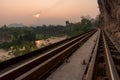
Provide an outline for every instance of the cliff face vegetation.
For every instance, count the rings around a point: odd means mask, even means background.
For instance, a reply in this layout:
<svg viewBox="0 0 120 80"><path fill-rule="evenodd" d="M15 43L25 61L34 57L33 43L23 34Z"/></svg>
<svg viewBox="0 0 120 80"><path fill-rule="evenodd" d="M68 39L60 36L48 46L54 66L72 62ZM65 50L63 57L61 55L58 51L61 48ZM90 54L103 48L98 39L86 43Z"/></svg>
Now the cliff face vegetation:
<svg viewBox="0 0 120 80"><path fill-rule="evenodd" d="M98 0L98 3L100 11L100 20L103 25L104 29L110 32L114 35L119 39L120 39L120 0Z"/></svg>

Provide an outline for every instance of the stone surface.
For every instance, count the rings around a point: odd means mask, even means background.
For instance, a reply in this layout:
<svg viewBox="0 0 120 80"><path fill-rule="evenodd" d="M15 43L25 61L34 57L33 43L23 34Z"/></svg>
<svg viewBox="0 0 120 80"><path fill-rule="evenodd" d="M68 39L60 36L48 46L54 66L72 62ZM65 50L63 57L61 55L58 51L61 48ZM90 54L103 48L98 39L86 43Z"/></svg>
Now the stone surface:
<svg viewBox="0 0 120 80"><path fill-rule="evenodd" d="M98 0L99 7L100 11L100 19L103 24L105 30L109 31L110 32L116 36L116 37L120 39L120 0Z"/></svg>

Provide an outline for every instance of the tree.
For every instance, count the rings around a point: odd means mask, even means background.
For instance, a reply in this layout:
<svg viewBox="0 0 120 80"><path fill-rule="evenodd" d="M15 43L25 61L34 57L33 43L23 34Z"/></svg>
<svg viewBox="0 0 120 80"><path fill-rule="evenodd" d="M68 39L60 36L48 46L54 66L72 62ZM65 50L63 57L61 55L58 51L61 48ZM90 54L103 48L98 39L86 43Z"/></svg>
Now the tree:
<svg viewBox="0 0 120 80"><path fill-rule="evenodd" d="M66 23L66 27L67 26L71 23L67 20L65 23Z"/></svg>

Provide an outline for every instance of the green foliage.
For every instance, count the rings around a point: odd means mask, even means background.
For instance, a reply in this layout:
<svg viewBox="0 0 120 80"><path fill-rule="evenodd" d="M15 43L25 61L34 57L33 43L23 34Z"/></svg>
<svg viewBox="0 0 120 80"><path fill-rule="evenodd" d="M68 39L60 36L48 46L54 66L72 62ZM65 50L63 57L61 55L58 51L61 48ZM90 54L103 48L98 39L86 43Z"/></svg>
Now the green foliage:
<svg viewBox="0 0 120 80"><path fill-rule="evenodd" d="M97 15L95 19L93 21L94 26L101 28L103 27L104 23L102 19L103 18L99 16L101 15Z"/></svg>
<svg viewBox="0 0 120 80"><path fill-rule="evenodd" d="M5 42L0 44L0 48L2 48L6 50L11 50L11 53L15 55L16 56L26 53L27 53L36 48L35 44L36 36L34 35L36 35L31 28L27 28L25 27L21 28L17 27L19 28L11 27L13 28L6 28L6 30L4 29L0 29L2 33L4 31L7 35L9 31L9 35L11 35L11 37L10 41ZM25 50L21 50L24 46Z"/></svg>
<svg viewBox="0 0 120 80"><path fill-rule="evenodd" d="M5 42L1 44L0 43L0 48L7 50L9 50L9 49L12 45L13 44L9 42Z"/></svg>
<svg viewBox="0 0 120 80"><path fill-rule="evenodd" d="M8 50L11 50L11 54L12 53L16 56L17 56L28 53L29 52L36 49L35 40L39 40L40 38L40 40L44 39L44 40L49 38L50 37L54 36L56 37L66 35L70 37L78 35L88 31L88 30L93 29L94 26L98 25L98 20L91 19L90 17L81 17L81 22L75 23L71 23L68 21L64 22L66 23L66 26L58 25L51 25L45 26L47 25L32 27L13 27L7 28L9 27L0 28L0 40L4 40L3 41L0 45L0 49L1 48Z"/></svg>
<svg viewBox="0 0 120 80"><path fill-rule="evenodd" d="M38 26L34 28L34 32L39 35L40 34L45 36L49 36L47 37L52 36L57 36L55 37L65 35L64 32L65 34L64 30L65 32L65 27L60 25L56 25L55 27L55 25L51 25L47 26L43 25L44 26Z"/></svg>
<svg viewBox="0 0 120 80"><path fill-rule="evenodd" d="M87 17L81 17L81 22L76 23L72 24L74 23L69 23L69 26L67 23L66 27L66 31L65 31L67 35L71 36L75 36L80 34L84 32L86 32L91 29L93 28L93 24L91 18ZM68 20L66 23L69 22Z"/></svg>
<svg viewBox="0 0 120 80"><path fill-rule="evenodd" d="M36 38L37 40L41 40L44 39L44 40L49 38L50 36L45 35L41 34L36 34Z"/></svg>
<svg viewBox="0 0 120 80"><path fill-rule="evenodd" d="M12 47L10 50L11 52L10 53L16 56L21 56L19 55L27 54L27 53L32 51L38 48L36 47L34 42L24 42L24 45L18 46L19 45L13 46Z"/></svg>

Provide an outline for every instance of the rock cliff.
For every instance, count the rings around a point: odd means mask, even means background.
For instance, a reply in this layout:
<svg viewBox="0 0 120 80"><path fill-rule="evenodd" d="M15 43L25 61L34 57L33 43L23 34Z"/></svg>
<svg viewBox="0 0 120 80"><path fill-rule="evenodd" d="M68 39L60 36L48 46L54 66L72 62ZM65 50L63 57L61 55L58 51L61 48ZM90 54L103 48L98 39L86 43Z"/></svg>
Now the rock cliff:
<svg viewBox="0 0 120 80"><path fill-rule="evenodd" d="M105 30L109 31L110 32L116 36L116 37L120 39L120 0L98 0L98 3L100 11L100 19L103 24Z"/></svg>

